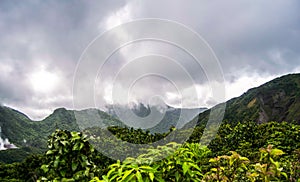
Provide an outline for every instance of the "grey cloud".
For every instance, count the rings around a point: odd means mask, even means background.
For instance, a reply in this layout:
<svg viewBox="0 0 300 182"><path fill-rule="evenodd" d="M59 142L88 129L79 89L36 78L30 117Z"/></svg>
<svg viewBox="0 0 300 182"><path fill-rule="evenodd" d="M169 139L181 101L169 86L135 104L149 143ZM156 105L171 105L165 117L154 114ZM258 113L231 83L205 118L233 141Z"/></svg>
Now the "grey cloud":
<svg viewBox="0 0 300 182"><path fill-rule="evenodd" d="M299 64L299 46L296 46L300 43L299 29L300 16L298 12L300 5L299 1L295 0L291 1L270 0L264 1L246 1L233 0L229 1L189 1L189 3L178 1L165 1L158 4L148 1L142 3L135 1L135 3L140 5L141 9L140 17L154 17L174 20L185 24L195 30L209 42L219 58L226 74L230 74L232 70L246 65L265 72L265 71L281 73L289 71L295 65ZM284 61L286 64L274 66L274 60L268 56L268 51L277 50L285 54ZM265 67L271 67L270 71ZM261 59L263 63L258 63ZM285 55L286 51L290 52Z"/></svg>
<svg viewBox="0 0 300 182"><path fill-rule="evenodd" d="M50 98L55 98L56 94L70 96L72 87L72 80L75 67L82 52L92 39L105 30L97 27L110 13L124 4L124 2L119 2L113 3L109 2L89 1L78 1L74 2L64 1L16 1L0 1L0 32L1 36L0 41L0 65L10 65L13 70L5 77L0 77L0 102L9 105L21 108L29 107L39 109L61 107L71 107L70 99L62 99L48 103L45 101ZM60 93L53 92L41 95L32 91L32 87L27 80L28 75L34 72L41 65L45 66L47 71L54 73L61 73L60 76L63 82L58 85ZM35 113L29 113L31 116Z"/></svg>
<svg viewBox="0 0 300 182"><path fill-rule="evenodd" d="M145 1L71 1L41 1L35 0L25 1L5 0L0 2L0 70L2 65L12 66L13 70L0 78L0 102L17 106L46 109L64 106L72 107L71 101L73 74L78 60L82 52L93 39L106 30L105 23L108 17L115 14L127 6L132 19L149 18L159 18L172 20L186 25L202 36L212 47L219 59L226 79L230 82L235 82L240 75L251 75L252 71L257 75L278 75L290 72L299 66L300 60L300 16L298 12L300 5L299 0L283 1L279 0L251 1L232 0L228 1L179 1L169 0L157 2L149 0ZM199 85L207 80L204 70L192 64L192 60L166 45L159 45L153 49L140 44L127 49L129 52L143 50L140 54L147 52L155 52L176 57L179 63L187 67L189 73ZM44 65L46 70L60 76L61 81L58 89L43 95L34 92L26 80L28 74L34 71L39 65ZM105 79L110 80L120 67L126 63L125 56L119 53L104 68ZM152 89L141 88L135 92L142 92L146 95L164 90L161 82L157 82L153 78ZM165 67L164 71L173 75L172 78L175 82L184 83L185 79L178 74L170 67ZM35 115L31 109L29 114ZM99 102L105 102L101 98Z"/></svg>

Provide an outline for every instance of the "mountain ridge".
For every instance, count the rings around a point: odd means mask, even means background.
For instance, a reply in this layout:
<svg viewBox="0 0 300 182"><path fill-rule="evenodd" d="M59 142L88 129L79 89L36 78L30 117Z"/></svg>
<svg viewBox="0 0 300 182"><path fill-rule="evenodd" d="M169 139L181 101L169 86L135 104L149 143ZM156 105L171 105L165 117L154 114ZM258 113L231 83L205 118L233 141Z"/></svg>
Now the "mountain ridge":
<svg viewBox="0 0 300 182"><path fill-rule="evenodd" d="M127 113L133 113L141 119L151 119L151 116L155 120L160 119L160 122L152 121L157 125L147 128L151 133L164 133L168 132L171 127L175 127L180 128L190 121L198 114L208 109L206 108L177 108L167 105L168 104L162 105L144 105L142 102L137 104L131 104L131 106L121 105L107 105L106 108L108 113L113 116L121 120L123 118L126 122L126 120L130 119L131 115ZM162 117L161 114L165 114Z"/></svg>
<svg viewBox="0 0 300 182"><path fill-rule="evenodd" d="M48 116L44 119L39 121L34 121L24 114L14 109L4 106L0 106L0 124L2 131L1 138L8 138L10 142L16 145L19 149L8 150L0 152L0 161L4 161L8 158L7 153L11 153L11 160L17 161L23 159L25 155L40 152L46 149L47 138L56 128L72 131L79 131L91 127L105 127L112 124L124 127L123 122L107 113L103 111L95 109L87 109L79 111L73 110L69 110L65 108L57 108ZM258 123L263 123L271 121L283 122L282 121L292 122L300 124L300 73L285 75L270 81L258 87L250 89L239 97L234 98L227 101L223 121L228 122L232 124L240 122L252 121ZM165 132L162 128L170 127L171 125L176 126L177 122L174 122L180 113L178 109L173 108L169 110L169 119L166 126L163 121L161 125L157 124L153 131L161 132ZM216 106L201 113L191 120L196 121L199 125L206 124L211 110L219 105ZM136 110L134 113L143 117L148 115L149 111L142 111ZM14 152L21 157L18 159L13 156ZM140 108L150 109L146 106ZM75 121L79 119L81 121Z"/></svg>
<svg viewBox="0 0 300 182"><path fill-rule="evenodd" d="M300 73L295 73L293 74L283 75L283 76L276 78L257 87L249 89L249 90L238 97L233 98L225 102L226 107L223 120L233 123L241 122L246 121L253 121L257 123L263 123L271 121L283 122L281 121L294 122L300 124ZM203 124L207 122L211 109L218 107L214 105L214 107L203 112L198 115L198 124Z"/></svg>

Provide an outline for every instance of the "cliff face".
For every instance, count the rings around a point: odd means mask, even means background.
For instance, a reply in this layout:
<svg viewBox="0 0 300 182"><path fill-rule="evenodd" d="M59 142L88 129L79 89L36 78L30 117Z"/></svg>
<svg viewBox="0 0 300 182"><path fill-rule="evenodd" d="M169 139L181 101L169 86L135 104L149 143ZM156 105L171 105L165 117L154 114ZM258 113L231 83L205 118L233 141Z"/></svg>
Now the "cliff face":
<svg viewBox="0 0 300 182"><path fill-rule="evenodd" d="M292 94L287 94L287 91L283 89L279 89L278 91L275 90L264 93L262 93L257 96L260 103L259 102L260 108L260 117L258 118L258 122L261 123L266 122L271 120L284 121L284 120L289 121L299 121L299 115L296 114L295 111L299 111L299 108L295 108L298 106L299 102L299 98Z"/></svg>
<svg viewBox="0 0 300 182"><path fill-rule="evenodd" d="M294 74L292 75L288 75L274 80L264 85L258 89L259 91L256 97L258 98L260 109L260 116L257 121L260 123L270 121L287 121L291 122L294 121L299 123L300 121L300 74Z"/></svg>
<svg viewBox="0 0 300 182"><path fill-rule="evenodd" d="M264 123L270 121L275 121L280 122L284 121L291 122L296 122L300 124L300 74L290 74L275 79L260 86L256 88L251 89L239 97L230 100L226 102L226 109L224 117L224 120L234 123L241 121L253 121L259 123ZM205 123L208 117L209 111L199 115L198 123Z"/></svg>

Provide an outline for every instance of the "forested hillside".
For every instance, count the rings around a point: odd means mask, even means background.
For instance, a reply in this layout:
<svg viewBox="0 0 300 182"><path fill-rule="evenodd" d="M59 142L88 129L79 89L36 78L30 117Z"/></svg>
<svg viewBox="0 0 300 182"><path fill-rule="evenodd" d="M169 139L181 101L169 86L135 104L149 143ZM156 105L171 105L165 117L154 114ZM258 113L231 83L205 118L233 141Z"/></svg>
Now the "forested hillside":
<svg viewBox="0 0 300 182"><path fill-rule="evenodd" d="M89 127L94 126L105 127L113 125L120 126L124 126L121 121L113 117L102 111L98 110L90 109L79 111L75 111L69 110L62 108L57 109L50 115L43 120L39 121L33 121L25 115L15 110L8 107L0 106L0 125L2 130L1 137L4 138L8 138L10 142L16 145L19 149L0 151L0 161L9 163L24 160L26 156L36 153L41 153L47 149L47 145L46 145L48 137L52 133L57 129L63 129L71 131L80 131L80 129L85 129L81 126Z"/></svg>
<svg viewBox="0 0 300 182"><path fill-rule="evenodd" d="M151 149L143 150L141 155L129 154L126 159L122 161L110 159L97 150L97 145L91 145L102 139L101 136L107 131L102 129L86 131L84 133L72 132L65 130L57 130L49 137L48 144L48 150L42 155L33 155L21 163L7 164L1 164L0 179L3 181L7 180L26 181L146 181L249 181L297 181L300 177L300 126L285 122L280 123L276 122L271 122L263 124L256 124L252 122L246 123L239 123L234 126L228 123L223 123L220 128L217 135L208 146L202 146L199 141L205 128L197 125L189 141L183 145L172 142L162 146L156 146ZM172 133L160 134L151 134L141 130L137 130L115 127L108 129L118 138L131 143L151 143L164 138ZM105 144L109 149L122 155L130 150L110 141ZM186 130L181 130L177 136L185 135Z"/></svg>
<svg viewBox="0 0 300 182"><path fill-rule="evenodd" d="M6 107L1 107L0 117L3 131L3 137L8 137L14 143L25 146L13 150L0 151L2 161L11 162L16 158L27 158L22 161L11 164L0 163L0 181L90 181L94 182L123 181L174 181L178 182L185 181L224 181L231 182L235 181L256 182L284 181L299 182L300 176L300 153L299 96L300 74L293 74L278 78L259 87L250 90L241 96L228 101L224 119L220 126L215 122L206 129L206 124L210 110L200 114L197 125L193 128L186 127L180 128L171 127L166 133L153 133L144 130L125 127L122 122L103 112L93 109L83 111L69 111L65 109L59 109L43 121L34 122L21 113ZM34 145L40 146L44 144L44 150L39 150L40 154L31 155L37 149ZM73 122L78 112L80 112L81 122L77 123ZM101 115L101 124L95 122L97 114ZM151 148L143 148L143 144L151 144ZM119 160L110 158L111 155L118 156ZM20 132L13 132L12 128L20 129ZM21 137L28 137L28 141L24 142ZM133 145L121 145L123 141ZM188 135L188 140L182 144L181 143ZM207 146L202 145L206 141L210 141ZM137 144L137 148L129 148ZM113 125L106 128L106 124ZM218 128L217 134L213 132ZM168 136L171 140L165 140ZM28 130L23 128L28 126Z"/></svg>
<svg viewBox="0 0 300 182"><path fill-rule="evenodd" d="M105 128L109 126L118 126L125 127L126 125L116 117L116 115L112 113L109 114L97 109L88 109L77 111L60 108L56 109L51 115L40 121L33 121L24 114L18 111L8 107L0 106L0 125L2 130L1 137L4 138L8 138L10 142L18 146L18 150L8 150L0 152L0 162L4 162L9 163L24 160L26 156L36 153L40 153L46 150L47 137L57 129L61 129L71 131L81 131L91 127ZM153 133L164 133L168 131L171 126L176 126L180 117L181 117L180 121L181 125L187 122L200 112L204 111L204 108L194 109L177 109L169 107L168 108L165 115L162 120L155 127L148 129ZM137 110L134 111L140 115L145 110ZM161 112L155 107L151 107L152 111ZM129 112L128 108L123 108L122 112Z"/></svg>
<svg viewBox="0 0 300 182"><path fill-rule="evenodd" d="M234 98L226 102L226 108L224 118L227 121L233 123L249 121L253 121L259 123L263 123L271 121L275 121L280 122L284 121L296 123L300 124L300 74L290 74L275 79L260 86L256 88L252 88L242 95L240 97ZM206 123L209 117L210 109L198 115L199 117L198 123Z"/></svg>

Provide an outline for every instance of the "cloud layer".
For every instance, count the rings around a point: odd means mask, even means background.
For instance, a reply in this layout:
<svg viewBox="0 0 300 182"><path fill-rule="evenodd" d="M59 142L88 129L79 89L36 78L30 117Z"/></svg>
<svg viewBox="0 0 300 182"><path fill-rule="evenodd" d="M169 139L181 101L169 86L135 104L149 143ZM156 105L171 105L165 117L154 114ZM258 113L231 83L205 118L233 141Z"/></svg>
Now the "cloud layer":
<svg viewBox="0 0 300 182"><path fill-rule="evenodd" d="M148 1L78 1L74 2L64 1L41 1L35 0L23 2L6 0L0 2L0 73L0 103L19 109L35 119L41 119L58 107L73 108L72 99L73 76L80 57L82 53L92 40L102 33L117 25L134 20L146 18L168 19L186 25L205 39L214 51L219 60L224 74L226 90L226 100L241 94L251 87L257 86L277 76L288 73L300 71L300 15L298 11L300 7L300 2L296 0L287 1L275 0L258 1L260 0L248 1L233 0L227 1L191 1L187 2L168 0L162 2ZM194 85L186 85L186 93L189 88L195 87L202 103L198 105L209 107L215 104L212 98L210 85L204 71L194 66L191 60L179 50L167 44L157 42L145 41L121 48L104 67L102 82L97 88L96 97L97 105L102 106L110 102L112 87L118 87L118 83L112 86L113 76L125 66L134 60L130 59L133 55L140 55L152 53L176 57L180 63L189 69L189 74L196 80ZM133 100L148 100L153 96L159 95L165 102L176 105L181 98L170 82L156 77L148 77L137 82L132 88ZM176 72L174 67L157 65L157 69L161 69L172 76L172 81L176 83L186 83L184 79ZM120 78L119 84L126 81L130 74ZM121 40L123 35L130 36L128 32L115 38ZM142 68L133 66L131 72ZM151 67L151 63L143 66ZM191 108L196 106L190 102ZM194 94L190 94L193 101Z"/></svg>

